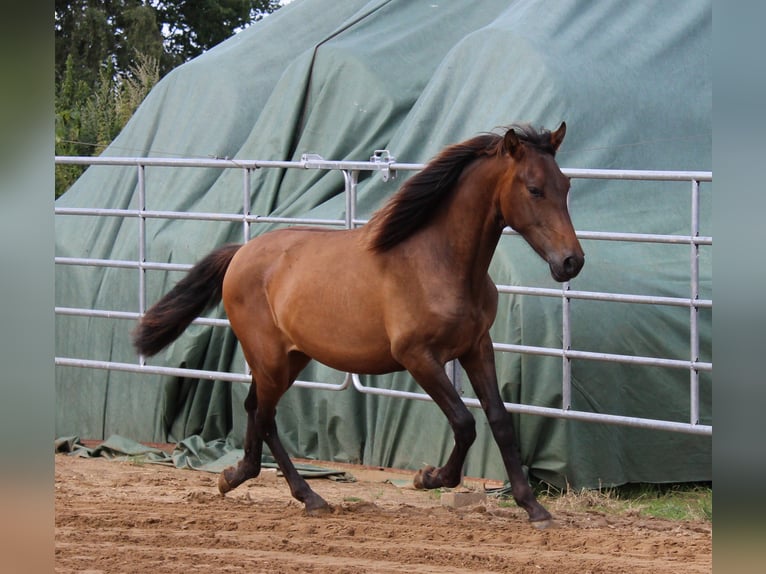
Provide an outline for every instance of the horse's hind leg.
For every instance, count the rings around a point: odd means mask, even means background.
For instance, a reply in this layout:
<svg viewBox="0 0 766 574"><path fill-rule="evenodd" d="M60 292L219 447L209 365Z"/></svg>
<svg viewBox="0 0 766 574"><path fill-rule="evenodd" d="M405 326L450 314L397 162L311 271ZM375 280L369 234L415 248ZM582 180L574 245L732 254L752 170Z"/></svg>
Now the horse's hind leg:
<svg viewBox="0 0 766 574"><path fill-rule="evenodd" d="M264 379L268 381L267 391L258 394L258 407L255 418L255 429L260 439L264 441L269 448L289 486L293 497L304 503L307 513L313 515L327 512L330 508L326 501L312 490L304 478L300 475L292 462L279 437L275 420L277 403L310 360L309 356L296 352L291 352L276 366L277 361L271 361L272 366L270 371L264 374Z"/></svg>
<svg viewBox="0 0 766 574"><path fill-rule="evenodd" d="M289 457L279 438L275 418L276 410L275 405L260 405L256 421L259 434L267 444L290 488L293 497L304 503L308 515L318 515L329 511L330 507L324 499L312 490L306 481L298 472Z"/></svg>
<svg viewBox="0 0 766 574"><path fill-rule="evenodd" d="M219 475L218 484L219 491L222 495L235 488L247 480L257 477L260 473L263 441L256 431L255 418L258 404L257 399L257 391L254 377L244 404L247 415L247 419L244 446L244 456L235 467L228 467Z"/></svg>
<svg viewBox="0 0 766 574"><path fill-rule="evenodd" d="M248 361L254 369L253 381L245 405L248 415L245 442L245 456L236 466L225 469L219 477L219 490L224 494L248 479L256 477L260 473L262 448L265 441L283 474L295 498L304 503L308 514L317 514L329 510L328 504L310 488L306 481L297 471L279 438L275 419L277 403L310 359L304 355L294 352L284 360L286 367L281 365L268 371L264 370L262 363L257 363L254 357L248 357ZM267 362L274 363L279 362L274 360Z"/></svg>

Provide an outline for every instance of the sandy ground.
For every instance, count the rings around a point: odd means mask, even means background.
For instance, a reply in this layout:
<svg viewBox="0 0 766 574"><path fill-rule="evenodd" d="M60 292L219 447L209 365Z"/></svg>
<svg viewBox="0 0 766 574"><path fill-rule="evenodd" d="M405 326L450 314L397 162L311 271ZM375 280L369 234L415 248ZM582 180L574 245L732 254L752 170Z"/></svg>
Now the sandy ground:
<svg viewBox="0 0 766 574"><path fill-rule="evenodd" d="M61 573L133 573L248 572L341 574L494 572L576 574L601 573L664 574L712 572L712 536L710 523L675 522L632 516L617 516L594 511L557 509L555 501L546 504L556 518L554 525L543 532L530 527L522 510L489 496L484 503L455 509L441 505L439 494L398 486L386 481L411 478L411 473L328 464L353 474L357 482L336 482L325 479L311 479L312 487L332 505L333 513L320 517L306 517L302 505L290 497L285 481L271 469L223 497L217 493L216 475L155 465L74 457L58 453L55 459L55 571ZM475 481L466 481L468 489L481 490L483 485Z"/></svg>

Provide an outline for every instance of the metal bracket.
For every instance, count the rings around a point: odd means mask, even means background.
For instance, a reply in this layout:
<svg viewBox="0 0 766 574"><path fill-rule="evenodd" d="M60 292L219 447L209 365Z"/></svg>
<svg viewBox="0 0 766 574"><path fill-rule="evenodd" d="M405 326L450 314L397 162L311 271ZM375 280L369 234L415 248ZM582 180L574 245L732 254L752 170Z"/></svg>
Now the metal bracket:
<svg viewBox="0 0 766 574"><path fill-rule="evenodd" d="M375 150L374 154L370 158L370 162L376 164L384 164L384 166L379 170L383 181L386 182L390 179L396 179L396 170L390 169L390 164L394 163L397 159L387 150Z"/></svg>
<svg viewBox="0 0 766 574"><path fill-rule="evenodd" d="M312 162L321 162L325 160L321 155L317 154L309 153L305 153L301 155L301 161L306 169L307 169L313 166L309 165Z"/></svg>

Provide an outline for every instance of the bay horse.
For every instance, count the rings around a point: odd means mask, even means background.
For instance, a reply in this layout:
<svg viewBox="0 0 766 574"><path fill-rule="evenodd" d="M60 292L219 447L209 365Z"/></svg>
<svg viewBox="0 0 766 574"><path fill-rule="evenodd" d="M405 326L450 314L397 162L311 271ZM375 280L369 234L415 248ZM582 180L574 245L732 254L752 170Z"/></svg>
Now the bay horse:
<svg viewBox="0 0 766 574"><path fill-rule="evenodd" d="M177 338L198 315L221 301L253 374L245 404L247 419L243 459L220 474L217 485L222 495L260 473L263 442L269 447L294 496L311 516L331 509L297 472L278 436L275 418L278 401L312 358L339 371L363 374L383 374L406 369L446 415L456 444L443 467L426 466L414 478L416 488L457 487L467 452L476 437L475 421L445 372L445 363L456 358L461 363L485 412L509 477L514 499L536 527L548 526L552 516L537 500L523 472L511 415L505 410L498 387L490 328L496 316L498 292L487 271L504 227L511 226L548 264L553 278L561 283L575 277L584 265L584 254L570 219L567 202L570 183L554 159L565 134L566 123L554 131L513 124L501 134L485 133L443 149L424 169L411 177L362 227L346 230L293 227L267 232L242 245L224 245L206 256L141 318L132 336L136 351L151 357Z"/></svg>

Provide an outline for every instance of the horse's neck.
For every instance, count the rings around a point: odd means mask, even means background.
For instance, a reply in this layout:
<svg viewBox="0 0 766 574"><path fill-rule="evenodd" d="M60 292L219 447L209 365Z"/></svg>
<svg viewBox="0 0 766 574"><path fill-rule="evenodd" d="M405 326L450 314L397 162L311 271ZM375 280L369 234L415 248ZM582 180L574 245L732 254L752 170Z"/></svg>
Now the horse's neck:
<svg viewBox="0 0 766 574"><path fill-rule="evenodd" d="M448 239L449 256L465 277L482 283L485 278L504 225L499 217L496 203L493 193L495 186L492 182L482 178L468 177L459 182L450 199L450 203L443 216L437 219L436 225L442 227L441 231Z"/></svg>

